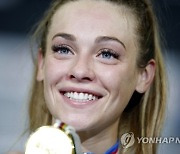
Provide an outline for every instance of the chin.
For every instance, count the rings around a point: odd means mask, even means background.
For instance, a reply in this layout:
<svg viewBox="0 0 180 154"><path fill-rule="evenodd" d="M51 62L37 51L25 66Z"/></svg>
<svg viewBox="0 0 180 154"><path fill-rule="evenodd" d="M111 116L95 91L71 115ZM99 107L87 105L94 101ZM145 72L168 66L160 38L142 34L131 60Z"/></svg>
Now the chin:
<svg viewBox="0 0 180 154"><path fill-rule="evenodd" d="M81 119L82 116L78 117L75 118L75 116L73 117L69 116L71 117L65 116L67 117L61 116L61 117L57 119L59 119L66 124L73 127L76 131L83 131L87 129L89 126L90 128L90 124L88 120L86 119L88 118L85 118Z"/></svg>

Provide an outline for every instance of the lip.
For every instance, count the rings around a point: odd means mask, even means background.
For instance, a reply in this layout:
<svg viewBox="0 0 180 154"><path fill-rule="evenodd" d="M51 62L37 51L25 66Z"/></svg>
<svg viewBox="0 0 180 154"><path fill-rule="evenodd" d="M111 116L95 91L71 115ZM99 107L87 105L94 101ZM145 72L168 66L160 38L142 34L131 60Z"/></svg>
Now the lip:
<svg viewBox="0 0 180 154"><path fill-rule="evenodd" d="M94 104L99 100L97 99L98 100L93 100L85 102L78 102L70 99L62 94L61 95L62 97L65 102L74 108L82 108L93 105Z"/></svg>
<svg viewBox="0 0 180 154"><path fill-rule="evenodd" d="M92 106L90 105L94 104L100 100L100 99L105 95L101 93L93 90L80 88L70 87L65 87L67 88L63 88L59 89L59 92L65 102L70 105L76 108L82 108L86 106ZM72 100L65 96L65 95L63 94L67 92L71 92L86 93L91 94L95 96L96 96L97 99L93 100L91 100L83 102L78 102L74 100Z"/></svg>
<svg viewBox="0 0 180 154"><path fill-rule="evenodd" d="M91 94L95 96L99 99L103 97L105 95L101 93L93 90L80 88L70 87L65 87L67 88L63 88L59 89L59 91L62 95L63 94L67 92L73 92L82 93L86 93Z"/></svg>

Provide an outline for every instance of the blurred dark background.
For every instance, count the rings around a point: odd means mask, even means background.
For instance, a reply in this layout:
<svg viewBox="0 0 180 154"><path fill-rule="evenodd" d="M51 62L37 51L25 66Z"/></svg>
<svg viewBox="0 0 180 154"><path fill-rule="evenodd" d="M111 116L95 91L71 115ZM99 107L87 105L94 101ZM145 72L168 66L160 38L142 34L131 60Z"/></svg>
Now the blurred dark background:
<svg viewBox="0 0 180 154"><path fill-rule="evenodd" d="M20 140L16 140L27 127L27 103L29 92L29 88L31 84L32 72L32 67L33 65L30 54L29 37L29 33L32 28L38 21L42 17L43 13L49 5L52 0L0 0L0 107L0 153L4 154L12 145L12 149L23 150L25 141L27 137L25 136L21 137ZM159 23L165 46L163 50L165 57L166 67L168 74L169 83L168 102L165 127L162 135L166 137L180 137L180 118L179 114L180 108L180 97L179 93L180 89L180 70L179 72L180 63L180 0L154 0L155 9L157 14ZM160 144L159 154L167 154L171 153L176 154L180 154L180 144L173 144Z"/></svg>

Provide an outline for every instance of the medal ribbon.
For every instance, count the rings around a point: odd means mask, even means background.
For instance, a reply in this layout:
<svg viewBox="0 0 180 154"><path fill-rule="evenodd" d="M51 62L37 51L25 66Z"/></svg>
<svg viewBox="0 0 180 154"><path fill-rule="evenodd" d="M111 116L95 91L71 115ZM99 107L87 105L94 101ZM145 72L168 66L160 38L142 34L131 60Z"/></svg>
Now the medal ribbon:
<svg viewBox="0 0 180 154"><path fill-rule="evenodd" d="M118 154L119 148L119 139L112 147L105 152L105 154Z"/></svg>
<svg viewBox="0 0 180 154"><path fill-rule="evenodd" d="M71 133L74 144L76 144L75 141L77 140L76 134L74 133L74 129L73 129L65 124L65 123L57 121L56 126L60 128L60 129L66 131L64 132L68 131L67 132L71 129ZM119 141L119 139L111 148L107 150L104 154L118 154L119 150L119 144L120 146ZM82 153L85 154L95 154L91 152L85 152L87 153ZM78 149L78 152L74 152L78 154L79 153L80 153ZM77 146L75 145L76 148L80 147L78 146L80 145ZM76 139L76 140L74 140L74 136Z"/></svg>

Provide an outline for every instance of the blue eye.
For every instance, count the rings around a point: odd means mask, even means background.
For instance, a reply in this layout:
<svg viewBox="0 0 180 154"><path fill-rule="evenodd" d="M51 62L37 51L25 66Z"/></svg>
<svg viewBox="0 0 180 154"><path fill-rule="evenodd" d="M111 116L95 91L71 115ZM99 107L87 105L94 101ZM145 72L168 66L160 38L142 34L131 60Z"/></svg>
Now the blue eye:
<svg viewBox="0 0 180 154"><path fill-rule="evenodd" d="M73 53L70 48L64 45L53 45L52 48L53 51L57 53L66 55L67 54L73 54Z"/></svg>
<svg viewBox="0 0 180 154"><path fill-rule="evenodd" d="M118 54L111 50L107 49L104 49L101 51L102 52L97 55L101 57L101 58L108 59L112 59L113 58L118 59L119 58L119 54Z"/></svg>

